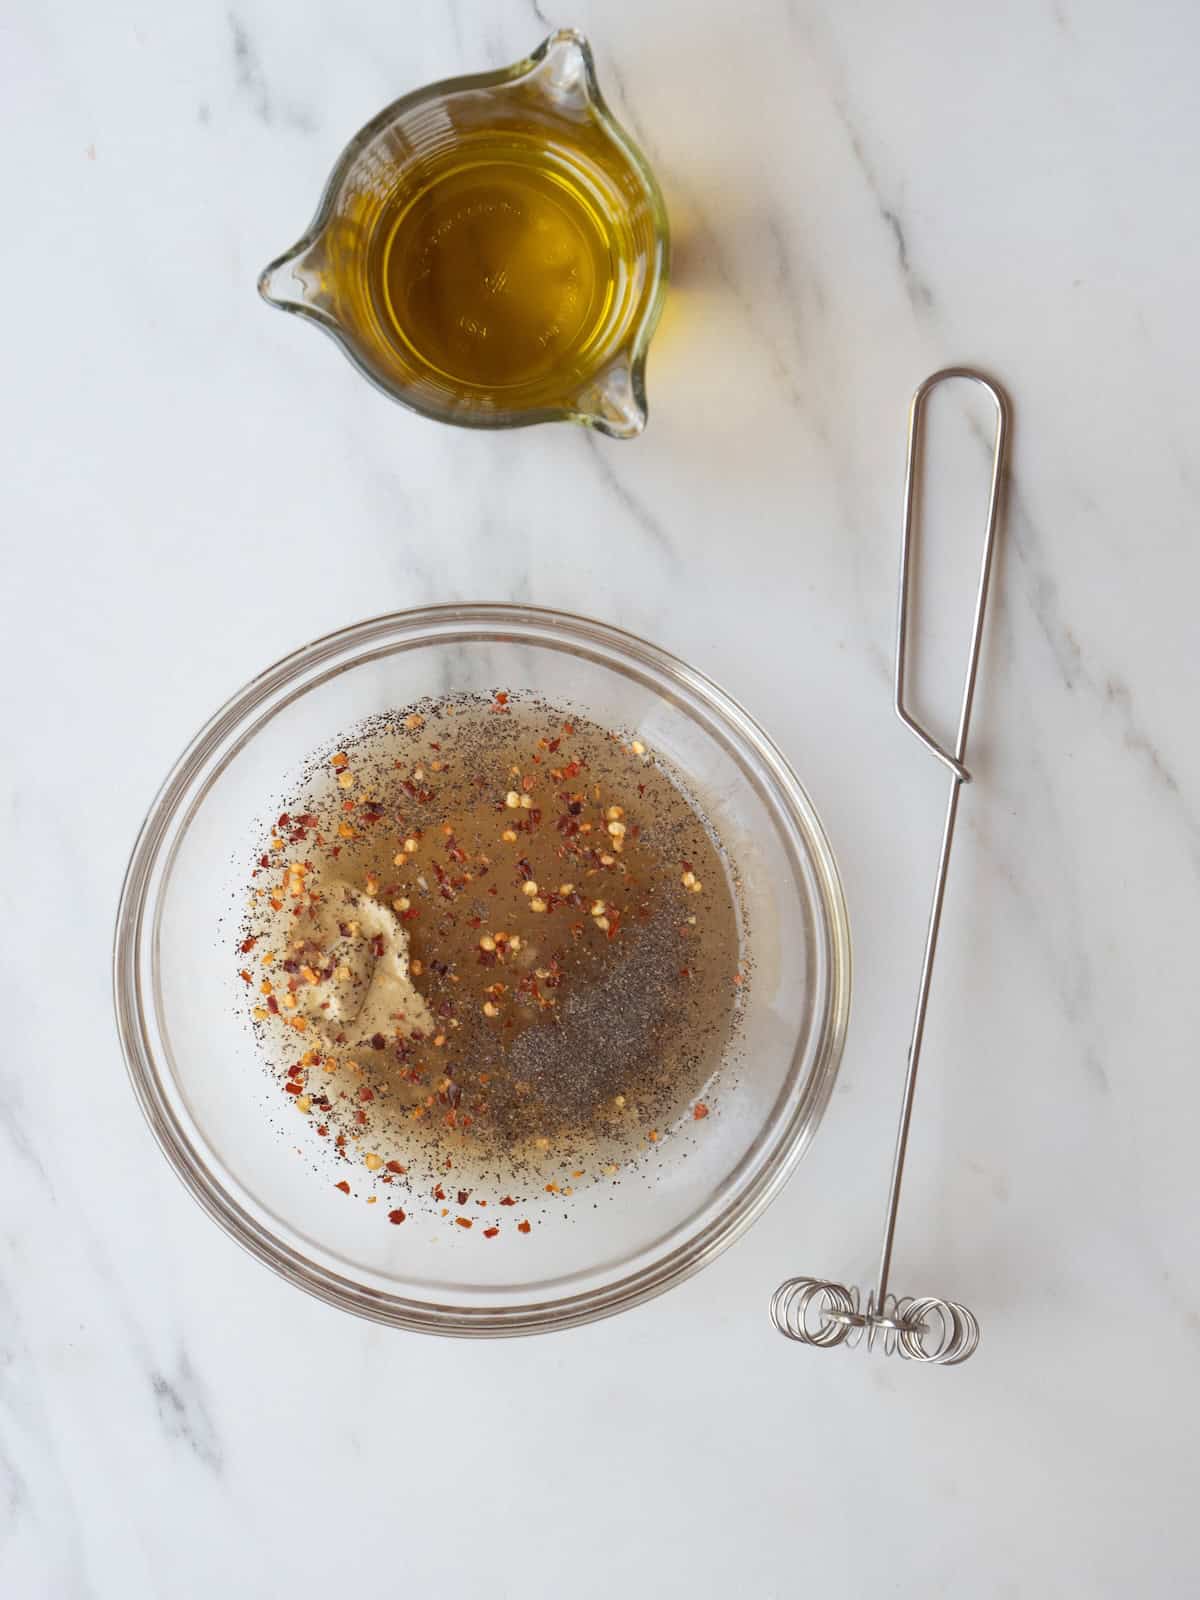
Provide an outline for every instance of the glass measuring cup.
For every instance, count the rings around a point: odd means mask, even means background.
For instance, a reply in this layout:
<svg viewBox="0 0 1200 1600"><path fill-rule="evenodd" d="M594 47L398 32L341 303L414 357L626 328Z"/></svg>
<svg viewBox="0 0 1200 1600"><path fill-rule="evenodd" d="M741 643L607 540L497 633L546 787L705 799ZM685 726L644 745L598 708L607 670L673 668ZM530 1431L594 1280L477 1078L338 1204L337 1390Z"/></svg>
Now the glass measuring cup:
<svg viewBox="0 0 1200 1600"><path fill-rule="evenodd" d="M361 372L391 398L431 418L479 428L573 419L618 439L638 435L647 417L644 374L647 351L665 296L669 249L668 218L658 185L639 151L612 117L600 95L589 45L569 29L552 35L528 58L499 71L438 82L395 101L365 126L343 150L305 236L261 273L258 288L267 303L311 321L330 333Z"/></svg>

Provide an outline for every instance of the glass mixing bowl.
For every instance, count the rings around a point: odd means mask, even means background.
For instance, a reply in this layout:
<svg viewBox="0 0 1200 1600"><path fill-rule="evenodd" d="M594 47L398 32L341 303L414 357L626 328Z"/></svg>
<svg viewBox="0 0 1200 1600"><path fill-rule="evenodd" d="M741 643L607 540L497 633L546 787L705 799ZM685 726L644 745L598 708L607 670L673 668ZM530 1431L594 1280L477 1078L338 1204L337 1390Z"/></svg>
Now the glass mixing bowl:
<svg viewBox="0 0 1200 1600"><path fill-rule="evenodd" d="M233 1238L285 1278L330 1303L390 1325L457 1336L518 1334L566 1327L617 1312L665 1290L705 1265L744 1231L779 1191L806 1149L828 1100L843 1047L850 992L850 935L836 864L813 806L778 749L741 707L701 674L640 638L594 621L531 607L484 604L427 608L371 619L309 644L257 677L221 709L191 743L159 792L133 849L118 912L114 956L116 1018L134 1089L162 1151L197 1200ZM441 1228L379 1226L379 1211L350 1203L314 1175L267 1109L271 1084L245 1020L244 990L232 954L230 912L245 896L245 845L304 758L366 717L431 696L501 689L531 692L637 736L684 779L739 869L748 950L755 964L729 1069L736 1081L692 1141L669 1142L654 1158L653 1182L613 1185L603 1205L579 1204L567 1225L504 1232L486 1244Z"/></svg>

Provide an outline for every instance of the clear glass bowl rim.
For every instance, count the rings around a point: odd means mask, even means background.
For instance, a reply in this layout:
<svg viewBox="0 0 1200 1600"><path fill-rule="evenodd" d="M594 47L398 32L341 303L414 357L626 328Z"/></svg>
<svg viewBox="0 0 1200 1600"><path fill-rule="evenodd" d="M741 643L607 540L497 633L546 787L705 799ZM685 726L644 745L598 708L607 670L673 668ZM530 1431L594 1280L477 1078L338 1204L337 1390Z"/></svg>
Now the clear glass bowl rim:
<svg viewBox="0 0 1200 1600"><path fill-rule="evenodd" d="M781 751L742 706L703 674L638 635L583 616L529 605L485 602L429 606L375 616L315 639L266 669L230 698L195 736L160 786L135 841L121 891L114 933L113 992L117 1028L134 1094L161 1150L189 1192L215 1222L250 1254L298 1287L331 1305L386 1325L453 1336L500 1336L552 1331L612 1315L660 1294L708 1264L746 1231L784 1187L815 1133L831 1094L845 1042L851 991L851 941L846 906L835 858L814 806ZM165 1095L147 1018L141 973L150 941L150 971L156 966L155 922L147 913L170 868L175 849L209 786L250 736L244 725L272 702L282 703L304 692L310 678L348 669L389 639L413 645L464 638L461 629L476 630L465 637L557 645L610 665L611 655L648 671L702 704L736 746L751 752L773 780L770 808L790 847L807 855L820 893L829 943L830 993L808 1079L790 1106L783 1135L743 1191L701 1234L687 1238L671 1253L632 1276L547 1303L474 1309L414 1301L373 1290L306 1258L228 1194L202 1157ZM213 769L197 794L196 783L210 765Z"/></svg>

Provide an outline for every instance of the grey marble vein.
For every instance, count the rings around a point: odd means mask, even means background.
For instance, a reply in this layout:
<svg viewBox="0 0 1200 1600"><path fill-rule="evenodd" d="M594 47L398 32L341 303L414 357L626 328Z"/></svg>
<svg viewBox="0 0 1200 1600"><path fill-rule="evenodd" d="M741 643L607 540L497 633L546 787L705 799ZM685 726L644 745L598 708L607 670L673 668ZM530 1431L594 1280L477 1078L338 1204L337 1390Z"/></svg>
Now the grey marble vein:
<svg viewBox="0 0 1200 1600"><path fill-rule="evenodd" d="M849 146L873 199L880 218L892 237L897 264L907 294L914 311L923 314L931 311L934 305L934 296L930 285L914 266L906 227L896 203L886 197L883 186L873 163L867 153L848 106L840 96L835 96L832 103L844 129Z"/></svg>
<svg viewBox="0 0 1200 1600"><path fill-rule="evenodd" d="M811 396L800 383L795 368L782 351L779 338L760 312L760 301L744 283L743 276L729 258L724 243L726 234L710 217L699 197L676 179L675 189L685 194L687 206L694 218L691 240L683 241L681 269L678 276L685 286L695 269L689 264L696 259L706 261L739 313L784 401L813 429L815 438L823 438L824 422L811 404ZM778 218L768 211L765 221L777 282L796 285L793 267L780 258L788 249ZM784 309L793 333L793 345L799 346L800 313L795 301L789 300ZM764 296L769 311L771 302Z"/></svg>
<svg viewBox="0 0 1200 1600"><path fill-rule="evenodd" d="M815 316L821 319L828 311L828 301L823 282L811 262L805 262L802 279L793 258L795 248L789 241L780 215L774 208L766 213L765 224L774 255L776 288L779 299L788 314L797 358L803 357L808 346L808 326L801 309L806 300L811 299Z"/></svg>
<svg viewBox="0 0 1200 1600"><path fill-rule="evenodd" d="M210 1412L204 1387L192 1367L185 1348L180 1347L174 1372L170 1378L160 1370L153 1371L150 1376L159 1420L165 1434L170 1438L181 1440L204 1467L218 1475L223 1469L224 1459L219 1437Z"/></svg>
<svg viewBox="0 0 1200 1600"><path fill-rule="evenodd" d="M12 1278L0 1278L0 1593L21 1593L4 1587L7 1554L20 1549L36 1552L38 1568L51 1579L51 1593L84 1597L92 1592L78 1528L69 1463L61 1453L53 1415L47 1403L46 1382L54 1373L54 1362L47 1363L32 1342L30 1319L11 1284L28 1280L34 1265L19 1239L10 1233L0 1239L5 1268L17 1270Z"/></svg>
<svg viewBox="0 0 1200 1600"><path fill-rule="evenodd" d="M876 161L868 152L858 117L851 104L848 68L831 44L829 23L818 15L801 16L793 0L789 0L787 10L795 31L826 68L829 83L828 94L829 102L843 130L848 146L877 212L891 239L897 267L913 311L922 316L932 312L935 302L932 288L914 262L909 230L896 195L890 194L881 178Z"/></svg>
<svg viewBox="0 0 1200 1600"><path fill-rule="evenodd" d="M1122 725L1124 742L1127 748L1143 756L1153 776L1173 798L1185 805L1185 798L1178 779L1168 766L1158 746L1139 723L1134 710L1133 694L1129 685L1115 674L1109 674L1103 682L1103 697L1108 706L1112 708ZM1188 813L1186 820L1200 843L1200 824Z"/></svg>
<svg viewBox="0 0 1200 1600"><path fill-rule="evenodd" d="M233 11L228 14L236 84L257 117L268 125L272 119L272 106L261 62L245 25Z"/></svg>
<svg viewBox="0 0 1200 1600"><path fill-rule="evenodd" d="M53 1184L49 1173L29 1135L27 1121L22 1117L19 1085L0 1079L0 1130L14 1157L34 1175L49 1193L53 1195Z"/></svg>
<svg viewBox="0 0 1200 1600"><path fill-rule="evenodd" d="M228 15L236 87L256 118L266 126L274 125L277 115L284 125L298 132L312 134L319 125L319 119L309 108L286 101L279 104L269 90L261 56L244 22L231 10ZM208 121L207 108L202 108L201 121Z"/></svg>
<svg viewBox="0 0 1200 1600"><path fill-rule="evenodd" d="M655 549L675 567L679 564L679 556L676 547L664 524L634 493L619 476L616 468L606 456L606 445L611 443L602 439L591 430L585 430L583 436L586 448L593 462L597 474L635 526L645 534Z"/></svg>
<svg viewBox="0 0 1200 1600"><path fill-rule="evenodd" d="M549 33L556 31L559 25L548 16L538 0L530 0L530 7L536 21Z"/></svg>
<svg viewBox="0 0 1200 1600"><path fill-rule="evenodd" d="M1162 798L1168 802L1186 836L1194 871L1200 876L1200 821L1161 746L1145 727L1136 711L1132 689L1113 671L1091 666L1074 628L1065 616L1059 585L1039 557L1045 542L1028 510L1023 492L1011 482L1006 495L1007 537L1022 567L1026 597L1032 614L1053 657L1062 685L1069 691L1083 691L1117 724L1122 748L1136 756Z"/></svg>
<svg viewBox="0 0 1200 1600"><path fill-rule="evenodd" d="M5 1445L2 1432L0 1432L0 1517L0 1553L6 1540L12 1535L18 1520L31 1502L31 1493L25 1479Z"/></svg>
<svg viewBox="0 0 1200 1600"><path fill-rule="evenodd" d="M1158 743L1144 727L1136 711L1133 692L1119 674L1090 664L1073 624L1065 613L1059 584L1043 563L1046 541L1028 506L1028 499L1010 460L1010 470L1004 489L1002 522L1005 544L1016 555L1029 610L1054 660L1062 686L1069 692L1081 691L1117 723L1122 748L1140 758L1144 769L1174 811L1186 835L1195 871L1200 875L1200 823L1189 798ZM990 430L971 417L968 426L986 458L990 458L994 441Z"/></svg>

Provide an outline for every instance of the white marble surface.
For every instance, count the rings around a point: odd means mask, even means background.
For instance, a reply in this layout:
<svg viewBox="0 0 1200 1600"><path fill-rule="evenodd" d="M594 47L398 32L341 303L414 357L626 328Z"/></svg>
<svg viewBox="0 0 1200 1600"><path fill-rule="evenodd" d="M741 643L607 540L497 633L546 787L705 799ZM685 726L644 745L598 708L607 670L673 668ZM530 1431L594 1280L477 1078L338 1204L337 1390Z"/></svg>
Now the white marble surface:
<svg viewBox="0 0 1200 1600"><path fill-rule="evenodd" d="M11 0L0 23L0 107L7 158L2 459L6 1047L0 1060L0 1593L13 1600L386 1593L500 1597L1186 1594L1196 1583L1195 1449L1200 1315L1196 1206L1200 752L1196 737L1200 389L1195 385L1200 194L1194 77L1200 17L1191 5L1019 0L1010 6L580 0L569 14L516 0L162 5ZM338 1315L275 1280L215 1231L168 1172L129 1095L109 1011L109 932L127 849L156 782L209 710L261 666L311 636L382 609L453 598L517 598L582 610L644 631L715 676L764 720L793 759L827 822L845 877L857 948L851 1043L827 1123L791 1188L747 1239L684 1288L626 1317L550 1339L464 1347L397 1335ZM676 229L677 281L650 363L651 427L636 444L613 444L568 428L476 436L411 418L370 390L328 342L259 304L255 272L297 234L344 139L406 86L524 54L550 20L591 34L603 80L658 168ZM1015 396L1014 481L951 891L896 1266L898 1288L958 1295L981 1314L985 1343L969 1367L939 1372L787 1346L767 1325L768 1292L793 1270L865 1277L872 1268L943 781L891 717L888 691L904 405L920 377L949 360L985 364ZM971 539L942 518L955 643Z"/></svg>

